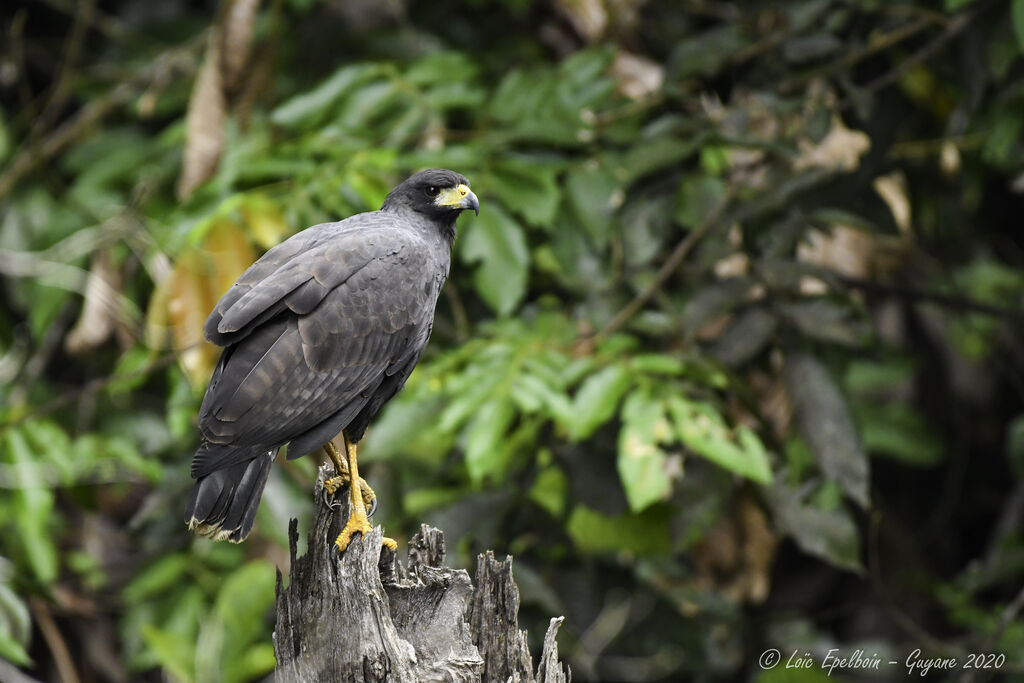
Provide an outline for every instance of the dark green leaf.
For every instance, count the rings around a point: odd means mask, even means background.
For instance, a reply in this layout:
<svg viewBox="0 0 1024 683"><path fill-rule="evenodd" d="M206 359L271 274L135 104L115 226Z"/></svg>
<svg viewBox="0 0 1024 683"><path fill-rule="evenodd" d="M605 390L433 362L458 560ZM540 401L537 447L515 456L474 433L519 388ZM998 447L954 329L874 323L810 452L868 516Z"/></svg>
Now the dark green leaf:
<svg viewBox="0 0 1024 683"><path fill-rule="evenodd" d="M1024 415L1020 415L1013 420L1007 428L1006 441L1006 450L1011 469L1018 480L1024 481Z"/></svg>
<svg viewBox="0 0 1024 683"><path fill-rule="evenodd" d="M503 205L523 216L527 223L541 227L551 228L559 206L560 193L555 176L555 169L549 166L514 160L500 160L492 171L492 181L487 184L488 189L498 195Z"/></svg>
<svg viewBox="0 0 1024 683"><path fill-rule="evenodd" d="M641 513L610 517L583 505L577 505L573 510L567 524L567 530L577 548L587 553L616 553L624 551L640 555L656 555L668 552L672 544L671 529L664 508L649 508Z"/></svg>
<svg viewBox="0 0 1024 683"><path fill-rule="evenodd" d="M572 401L572 418L569 431L570 440L579 441L588 438L602 425L614 416L620 401L631 384L631 377L622 365L610 365L585 379L575 394Z"/></svg>
<svg viewBox="0 0 1024 683"><path fill-rule="evenodd" d="M882 402L866 400L855 404L858 424L865 449L870 452L888 456L910 465L919 466L931 466L941 461L945 454L943 443L936 430L923 419L919 413L910 406L895 402Z"/></svg>
<svg viewBox="0 0 1024 683"><path fill-rule="evenodd" d="M841 507L826 511L803 503L796 491L777 480L775 485L766 489L767 498L778 523L794 540L801 549L810 554L821 558L836 566L858 573L863 571L860 556L860 542L857 527L847 511Z"/></svg>
<svg viewBox="0 0 1024 683"><path fill-rule="evenodd" d="M825 476L839 484L850 497L863 507L867 507L869 502L868 458L861 444L845 400L828 372L816 358L806 353L797 352L790 355L786 362L783 376L798 422L800 432L816 457L820 468Z"/></svg>
<svg viewBox="0 0 1024 683"><path fill-rule="evenodd" d="M623 190L612 174L604 166L588 164L570 171L566 183L567 196L574 215L583 227L591 240L598 245L603 245L607 242L612 225L613 215L624 200Z"/></svg>
<svg viewBox="0 0 1024 683"><path fill-rule="evenodd" d="M724 332L708 347L708 354L728 366L735 367L742 366L757 356L774 337L776 328L776 319L773 314L761 307L754 307L739 313Z"/></svg>
<svg viewBox="0 0 1024 683"><path fill-rule="evenodd" d="M1011 15L1014 32L1020 52L1024 55L1024 0L1012 0L1011 9Z"/></svg>
<svg viewBox="0 0 1024 683"><path fill-rule="evenodd" d="M783 318L808 337L825 342L854 346L862 345L868 337L870 328L867 322L858 318L852 308L848 305L836 303L823 299L810 299L810 300L779 304L778 308Z"/></svg>
<svg viewBox="0 0 1024 683"><path fill-rule="evenodd" d="M466 227L462 237L461 254L463 262L479 264L474 272L474 282L478 293L493 310L501 315L507 315L515 309L525 294L530 260L526 241L521 226L495 203L486 208L474 222Z"/></svg>
<svg viewBox="0 0 1024 683"><path fill-rule="evenodd" d="M466 464L471 480L478 482L485 477L498 471L506 463L506 434L516 416L515 405L507 398L496 398L481 405L469 424L466 436Z"/></svg>

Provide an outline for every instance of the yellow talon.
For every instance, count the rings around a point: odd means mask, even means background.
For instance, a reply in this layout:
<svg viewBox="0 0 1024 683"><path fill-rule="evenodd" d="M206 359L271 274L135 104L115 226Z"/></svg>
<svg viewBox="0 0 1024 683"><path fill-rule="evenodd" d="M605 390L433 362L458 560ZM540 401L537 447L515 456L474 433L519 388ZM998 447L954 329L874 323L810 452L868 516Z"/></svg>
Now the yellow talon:
<svg viewBox="0 0 1024 683"><path fill-rule="evenodd" d="M337 538L335 543L339 551L344 551L349 545L354 534L359 533L364 535L369 532L372 528L366 515L365 508L361 510L353 510L349 517L344 528Z"/></svg>
<svg viewBox="0 0 1024 683"><path fill-rule="evenodd" d="M347 477L337 476L324 480L323 487L328 495L333 496L337 491L348 483Z"/></svg>
<svg viewBox="0 0 1024 683"><path fill-rule="evenodd" d="M354 535L358 532L364 536L372 529L366 510L366 505L374 505L376 497L372 489L358 473L356 445L349 441L347 434L343 433L343 439L347 453L347 467L343 467L341 458L331 442L324 446L335 465L338 475L324 481L324 490L331 496L342 486L354 480L358 482L358 486L351 486L351 511L344 528L335 541L336 548L342 552L349 546ZM394 539L383 537L382 545L392 550L397 550L397 543Z"/></svg>

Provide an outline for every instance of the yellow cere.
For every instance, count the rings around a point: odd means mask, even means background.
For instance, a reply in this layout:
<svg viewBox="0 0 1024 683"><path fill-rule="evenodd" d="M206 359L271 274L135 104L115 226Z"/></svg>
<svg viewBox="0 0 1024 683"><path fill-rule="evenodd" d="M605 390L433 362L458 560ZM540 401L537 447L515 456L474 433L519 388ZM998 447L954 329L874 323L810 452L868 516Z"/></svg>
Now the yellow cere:
<svg viewBox="0 0 1024 683"><path fill-rule="evenodd" d="M457 205L461 203L461 201L470 191L469 187L465 184L461 184L454 188L445 188L440 191L435 203L442 206Z"/></svg>

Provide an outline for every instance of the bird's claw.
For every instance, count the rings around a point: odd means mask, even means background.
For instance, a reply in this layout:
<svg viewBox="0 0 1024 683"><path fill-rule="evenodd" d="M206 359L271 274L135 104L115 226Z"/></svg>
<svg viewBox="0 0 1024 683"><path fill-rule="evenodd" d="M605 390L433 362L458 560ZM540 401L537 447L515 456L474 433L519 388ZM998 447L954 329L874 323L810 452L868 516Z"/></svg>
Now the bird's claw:
<svg viewBox="0 0 1024 683"><path fill-rule="evenodd" d="M346 479L340 476L334 476L324 481L322 489L323 503L329 508L333 509L341 505L331 500L337 491L348 482Z"/></svg>

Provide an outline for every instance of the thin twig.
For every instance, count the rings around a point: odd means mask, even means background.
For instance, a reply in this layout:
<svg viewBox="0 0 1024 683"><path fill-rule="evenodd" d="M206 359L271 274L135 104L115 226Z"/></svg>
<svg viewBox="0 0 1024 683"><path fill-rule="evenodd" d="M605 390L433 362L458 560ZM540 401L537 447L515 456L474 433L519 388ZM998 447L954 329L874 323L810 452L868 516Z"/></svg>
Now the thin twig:
<svg viewBox="0 0 1024 683"><path fill-rule="evenodd" d="M893 285L857 278L837 276L837 280L848 288L857 289L867 292L892 295L904 299L933 302L947 308L997 317L1024 321L1024 309L992 305L968 298L946 293L919 289L911 286L899 285Z"/></svg>
<svg viewBox="0 0 1024 683"><path fill-rule="evenodd" d="M115 87L103 96L90 100L72 117L39 142L27 143L21 147L11 163L0 173L0 202L4 199L23 177L61 152L69 145L88 133L98 122L121 106L129 102L138 92L155 78L170 71L184 70L197 64L194 53L205 43L206 35L205 31L183 44L169 50L139 70L127 81Z"/></svg>
<svg viewBox="0 0 1024 683"><path fill-rule="evenodd" d="M937 53L942 47L965 29L972 21L974 14L970 12L966 12L953 18L942 33L918 50L908 58L902 61L894 68L870 82L859 91L863 93L873 93L900 79L912 68L926 61Z"/></svg>
<svg viewBox="0 0 1024 683"><path fill-rule="evenodd" d="M703 236L718 222L722 214L735 195L736 187L730 187L726 194L701 222L680 241L658 271L653 281L618 312L590 341L595 342L620 330L661 288Z"/></svg>
<svg viewBox="0 0 1024 683"><path fill-rule="evenodd" d="M80 679L76 670L66 643L45 603L39 597L32 597L29 601L29 606L35 622L39 628L56 664L59 676L63 683L79 683Z"/></svg>
<svg viewBox="0 0 1024 683"><path fill-rule="evenodd" d="M65 43L63 59L59 72L50 91L49 97L41 113L35 118L28 138L35 141L49 128L71 95L72 70L79 58L86 34L94 13L96 0L80 0L75 8L73 22Z"/></svg>
<svg viewBox="0 0 1024 683"><path fill-rule="evenodd" d="M822 66L784 80L777 88L784 93L791 92L804 83L818 77L845 70L878 53L886 50L912 37L934 25L932 21L926 18L920 18L899 26L888 33L882 34L863 47L853 50Z"/></svg>
<svg viewBox="0 0 1024 683"><path fill-rule="evenodd" d="M144 367L121 375L110 375L94 379L72 391L66 391L39 407L0 424L0 434L10 428L15 427L27 420L37 418L51 413L86 396L97 393L113 382L122 380L127 381L141 377L169 366L175 362L186 352L199 345L196 343L180 349L175 350L153 361Z"/></svg>

